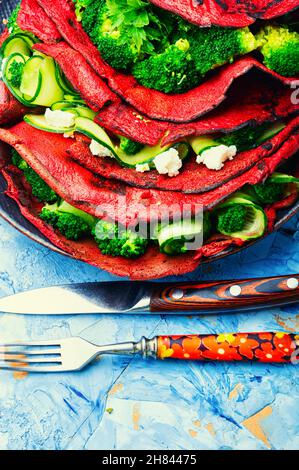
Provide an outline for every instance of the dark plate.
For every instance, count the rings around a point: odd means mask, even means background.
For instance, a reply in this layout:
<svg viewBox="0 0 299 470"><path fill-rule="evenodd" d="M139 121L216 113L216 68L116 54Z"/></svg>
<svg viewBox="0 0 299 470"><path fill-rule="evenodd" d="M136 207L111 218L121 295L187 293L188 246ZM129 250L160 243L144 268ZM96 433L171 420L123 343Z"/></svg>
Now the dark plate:
<svg viewBox="0 0 299 470"><path fill-rule="evenodd" d="M11 225L31 239L52 250L63 255L71 256L58 248L45 237L29 222L22 216L16 203L4 194L6 187L6 183L3 177L0 176L0 216L11 224ZM275 225L275 230L279 229L287 221L299 211L299 200L291 209L281 212L278 220ZM232 248L222 253L204 260L203 263L209 263L213 261L238 252L245 249L250 246L261 240L262 238L258 239L241 247ZM0 19L7 18L14 7L18 4L18 0L9 0L1 3ZM0 21L0 30L2 25L2 21Z"/></svg>

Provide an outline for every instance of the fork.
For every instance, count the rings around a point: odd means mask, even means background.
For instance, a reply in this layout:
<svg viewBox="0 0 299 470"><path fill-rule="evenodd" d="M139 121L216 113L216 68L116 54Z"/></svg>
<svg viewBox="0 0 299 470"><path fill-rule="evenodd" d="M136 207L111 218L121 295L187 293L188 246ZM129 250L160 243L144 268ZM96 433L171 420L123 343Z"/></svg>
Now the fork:
<svg viewBox="0 0 299 470"><path fill-rule="evenodd" d="M145 358L151 357L158 359L177 359L207 361L248 361L298 364L299 358L299 335L287 333L273 332L264 332L260 333L230 333L226 334L159 336L149 339L143 337L137 342L128 342L99 346L79 337L72 337L64 339L33 342L21 342L9 343L0 345L0 369L21 370L27 372L64 372L81 370L99 356L104 354L125 355L140 355Z"/></svg>

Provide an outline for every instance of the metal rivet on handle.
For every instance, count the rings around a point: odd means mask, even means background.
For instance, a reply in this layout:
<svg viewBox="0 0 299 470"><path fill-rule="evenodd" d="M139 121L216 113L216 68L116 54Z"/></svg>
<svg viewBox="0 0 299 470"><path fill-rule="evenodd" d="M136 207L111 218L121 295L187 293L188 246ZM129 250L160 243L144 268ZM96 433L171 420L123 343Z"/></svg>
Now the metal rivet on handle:
<svg viewBox="0 0 299 470"><path fill-rule="evenodd" d="M241 294L242 290L240 286L238 285L235 285L231 286L229 291L230 293L233 297L237 297Z"/></svg>
<svg viewBox="0 0 299 470"><path fill-rule="evenodd" d="M297 289L299 284L299 283L298 279L294 278L289 278L287 281L287 287L290 289Z"/></svg>
<svg viewBox="0 0 299 470"><path fill-rule="evenodd" d="M181 299L184 295L184 293L182 289L175 289L173 293L172 292L172 297L176 300L177 300Z"/></svg>

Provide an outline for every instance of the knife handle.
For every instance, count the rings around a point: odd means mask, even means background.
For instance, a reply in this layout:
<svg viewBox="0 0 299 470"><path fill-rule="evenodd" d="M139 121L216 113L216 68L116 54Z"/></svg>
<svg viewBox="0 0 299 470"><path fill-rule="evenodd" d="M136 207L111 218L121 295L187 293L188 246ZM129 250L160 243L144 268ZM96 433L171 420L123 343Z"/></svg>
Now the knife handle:
<svg viewBox="0 0 299 470"><path fill-rule="evenodd" d="M299 360L299 335L287 333L260 332L262 333L238 333L202 335L157 336L157 359L171 359L209 361L248 361L268 363L290 363L297 364Z"/></svg>
<svg viewBox="0 0 299 470"><path fill-rule="evenodd" d="M174 313L178 311L207 311L207 312L239 309L247 309L286 304L299 301L299 274L265 278L248 279L235 281L214 281L203 283L194 282L165 285L157 285L153 292L150 303L150 307L151 311L173 311Z"/></svg>

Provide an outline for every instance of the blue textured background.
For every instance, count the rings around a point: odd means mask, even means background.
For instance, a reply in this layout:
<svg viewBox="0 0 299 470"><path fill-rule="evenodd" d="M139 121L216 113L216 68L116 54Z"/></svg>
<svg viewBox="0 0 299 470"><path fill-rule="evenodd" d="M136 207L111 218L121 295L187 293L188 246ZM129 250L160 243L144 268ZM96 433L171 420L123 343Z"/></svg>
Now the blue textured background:
<svg viewBox="0 0 299 470"><path fill-rule="evenodd" d="M299 449L299 369L292 365L230 364L144 361L138 358L105 357L82 372L59 375L27 375L15 372L0 372L0 449L233 449ZM186 317L158 316L138 317L114 316L51 317L43 318L0 315L0 342L15 339L44 339L78 335L98 343L138 339L142 335L222 332L233 331L299 331L299 310L298 305L241 315ZM106 273L54 253L27 239L13 229L5 221L0 221L0 295L5 296L26 289L62 283L115 279ZM298 272L299 262L299 218L294 218L283 229L242 253L202 268L188 278L205 280L283 274Z"/></svg>

